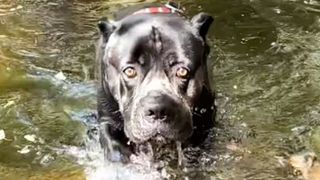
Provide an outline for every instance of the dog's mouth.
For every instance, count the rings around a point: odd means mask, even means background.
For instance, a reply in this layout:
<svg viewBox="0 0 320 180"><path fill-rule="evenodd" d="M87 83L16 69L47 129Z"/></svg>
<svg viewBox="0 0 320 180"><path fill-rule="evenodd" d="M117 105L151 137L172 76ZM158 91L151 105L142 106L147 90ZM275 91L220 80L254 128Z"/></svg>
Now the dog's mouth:
<svg viewBox="0 0 320 180"><path fill-rule="evenodd" d="M160 134L157 134L153 136L149 139L146 141L149 143L154 147L157 148L159 147L160 148L163 146L171 145L175 143L176 141L174 139L170 139Z"/></svg>
<svg viewBox="0 0 320 180"><path fill-rule="evenodd" d="M159 134L157 134L152 138L151 139L153 140L150 140L155 142L155 144L167 144L172 142L172 140L170 140Z"/></svg>
<svg viewBox="0 0 320 180"><path fill-rule="evenodd" d="M165 144L170 143L173 141L184 141L191 136L191 135L193 131L192 121L188 121L191 123L182 123L174 124L174 125L166 123L160 122L156 122L156 123L143 120L138 120L133 123L133 122L125 124L125 132L126 134L132 142L137 143L143 143L148 141L152 141L157 143L160 144Z"/></svg>
<svg viewBox="0 0 320 180"><path fill-rule="evenodd" d="M141 163L145 165L145 157L146 155L150 161L151 159L151 162L163 162L154 164L155 166L160 168L164 166L165 164L163 163L171 163L169 164L175 163L180 166L182 165L185 159L184 158L183 150L182 149L182 145L180 141L169 140L161 135L156 135L148 141L140 144L135 145L136 155L131 156L131 158L132 162L137 163ZM141 154L143 158L143 162L139 161Z"/></svg>

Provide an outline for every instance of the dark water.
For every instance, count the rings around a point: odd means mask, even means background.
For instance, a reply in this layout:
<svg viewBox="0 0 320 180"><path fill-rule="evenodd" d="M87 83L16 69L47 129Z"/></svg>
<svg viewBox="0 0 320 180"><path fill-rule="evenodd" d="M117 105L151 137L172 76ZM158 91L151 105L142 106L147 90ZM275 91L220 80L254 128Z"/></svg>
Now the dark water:
<svg viewBox="0 0 320 180"><path fill-rule="evenodd" d="M288 171L284 163L290 154L309 149L320 154L320 2L316 0L200 0L194 1L186 0L181 2L190 16L201 11L210 12L215 18L215 23L210 32L210 43L213 50L209 62L212 72L212 78L217 95L218 114L216 127L205 144L199 148L185 150L192 154L197 154L198 159L194 166L183 170L169 168L170 179L185 177L196 179L296 179ZM142 3L145 1L131 0L113 1L103 0L0 0L0 179L86 179L118 179L158 179L161 173L154 170L142 170L134 166L125 166L118 164L103 164L101 160L100 149L92 145L87 150L86 129L93 119L90 115L95 109L95 88L93 83L94 57L94 44L97 37L96 22L103 16L109 16L120 8L132 4Z"/></svg>

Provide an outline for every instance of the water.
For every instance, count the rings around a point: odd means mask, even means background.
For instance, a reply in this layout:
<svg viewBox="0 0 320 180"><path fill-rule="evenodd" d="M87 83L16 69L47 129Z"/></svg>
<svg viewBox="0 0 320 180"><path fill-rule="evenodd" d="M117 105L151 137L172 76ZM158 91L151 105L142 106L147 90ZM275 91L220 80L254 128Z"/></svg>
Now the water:
<svg viewBox="0 0 320 180"><path fill-rule="evenodd" d="M88 142L86 129L95 125L93 113L95 109L94 64L94 44L97 37L96 22L103 16L109 17L120 8L128 5L154 1L123 0L119 1L81 0L0 0L0 128L5 134L5 139L0 140L0 179L85 179L98 179L104 177L108 179L157 179L161 176L179 179L185 177L196 179L296 179L288 171L284 164L289 155L304 150L311 150L320 153L320 31L320 2L316 0L233 0L223 1L215 0L181 1L190 16L201 11L209 12L216 18L210 33L210 43L213 50L208 63L212 70L211 75L217 95L218 116L216 126L207 140L201 147L185 149L185 156L191 163L184 169L168 166L164 172L132 165L124 165L113 163L104 164L101 158L101 151L94 140L96 136Z"/></svg>

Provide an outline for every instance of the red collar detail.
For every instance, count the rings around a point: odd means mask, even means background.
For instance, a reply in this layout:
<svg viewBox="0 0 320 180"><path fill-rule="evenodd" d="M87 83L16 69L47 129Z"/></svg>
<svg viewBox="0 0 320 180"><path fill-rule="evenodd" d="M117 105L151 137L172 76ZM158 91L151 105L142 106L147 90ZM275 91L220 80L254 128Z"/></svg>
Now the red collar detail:
<svg viewBox="0 0 320 180"><path fill-rule="evenodd" d="M174 13L174 10L171 9L163 6L164 7L151 7L139 10L140 11L136 11L135 13L132 14L149 14L147 13L152 14L167 14Z"/></svg>

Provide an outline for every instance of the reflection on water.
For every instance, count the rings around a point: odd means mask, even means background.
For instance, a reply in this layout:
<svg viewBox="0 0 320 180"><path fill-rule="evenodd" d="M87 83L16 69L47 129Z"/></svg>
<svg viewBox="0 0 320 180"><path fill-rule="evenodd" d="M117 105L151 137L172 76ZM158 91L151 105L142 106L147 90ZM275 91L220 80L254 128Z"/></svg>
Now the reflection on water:
<svg viewBox="0 0 320 180"><path fill-rule="evenodd" d="M221 1L217 0L181 1L190 16L202 10L211 13L215 16L215 23L211 33L210 45L214 48L208 63L212 69L212 77L218 98L217 101L218 108L217 126L202 147L186 149L186 156L194 160L186 170L180 170L168 167L166 173L150 169L148 170L131 165L126 166L111 163L103 164L98 144L93 140L87 141L86 127L95 125L92 121L95 108L95 89L93 81L94 57L94 43L97 38L96 25L97 20L105 16L109 16L123 6L152 1L126 0L122 1L76 0L38 0L34 1L10 0L0 0L0 130L4 133L0 135L0 179L83 179L87 177L93 179L105 178L110 179L156 179L162 176L177 178L184 176L197 179L271 179L295 179L287 170L283 164L290 154L306 150L314 151L320 154L320 100L320 15L320 3L315 0L237 0Z"/></svg>

